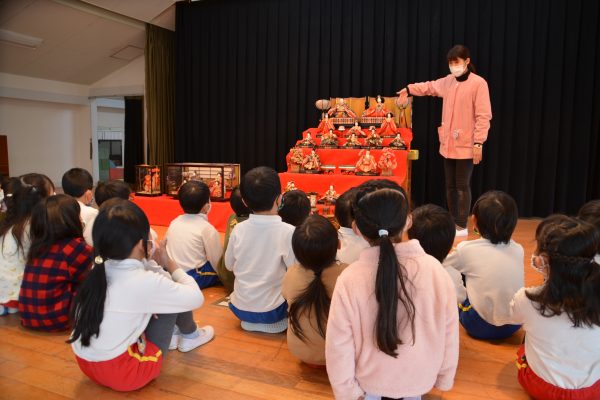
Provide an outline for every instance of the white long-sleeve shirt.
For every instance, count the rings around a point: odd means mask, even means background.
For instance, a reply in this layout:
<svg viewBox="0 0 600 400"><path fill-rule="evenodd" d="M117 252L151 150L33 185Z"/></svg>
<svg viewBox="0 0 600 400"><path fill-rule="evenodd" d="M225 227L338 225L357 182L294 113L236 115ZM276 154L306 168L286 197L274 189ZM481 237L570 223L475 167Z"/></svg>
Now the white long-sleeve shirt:
<svg viewBox="0 0 600 400"><path fill-rule="evenodd" d="M340 227L338 231L338 235L340 242L340 248L337 252L337 260L343 263L349 264L358 260L359 256L362 251L370 246L366 240L357 234L350 228Z"/></svg>
<svg viewBox="0 0 600 400"><path fill-rule="evenodd" d="M512 324L521 324L526 333L525 340L525 353L529 367L543 380L555 386L566 389L575 389L586 388L600 381L600 326L575 328L565 312L558 316L546 317L541 315L536 304L526 297L526 292L535 293L543 287L523 288L516 293L511 303Z"/></svg>
<svg viewBox="0 0 600 400"><path fill-rule="evenodd" d="M207 214L184 214L179 216L172 221L166 233L167 245L167 251L169 255L176 263L181 268L186 272L203 266L208 260L215 270L223 251L220 236L217 230L208 221Z"/></svg>
<svg viewBox="0 0 600 400"><path fill-rule="evenodd" d="M105 361L110 360L124 353L131 344L135 343L147 326L152 314L178 313L192 310L201 306L204 300L203 296L195 281L182 270L178 269L171 274L172 279L166 276L156 268L156 264L149 264L145 266L143 262L133 259L124 260L106 260L105 265L106 276L108 285L104 307L104 315L100 327L99 337L92 337L88 347L83 347L79 339L72 344L72 349L77 356L88 361Z"/></svg>
<svg viewBox="0 0 600 400"><path fill-rule="evenodd" d="M284 223L278 215L262 215L250 214L249 219L236 225L231 234L225 256L225 267L234 273L235 277L234 290L231 296L231 302L237 309L253 312L266 312L274 310L285 301L281 294L282 281L288 267L292 266L296 261L292 248L291 239L295 228L291 225Z"/></svg>
<svg viewBox="0 0 600 400"><path fill-rule="evenodd" d="M515 293L524 286L524 252L522 246L511 240L506 244L492 244L488 239L481 239L467 241L459 243L455 251L449 254L443 263L444 267L453 268L466 276L466 292L470 303L480 316L487 322L498 327L508 323L510 314L509 305ZM462 284L454 276L455 285ZM461 290L457 285L456 290L458 295Z"/></svg>
<svg viewBox="0 0 600 400"><path fill-rule="evenodd" d="M95 208L88 206L82 202L78 200L78 202L80 206L80 215L83 225L83 226L85 230L85 226L92 222L98 214L99 210Z"/></svg>

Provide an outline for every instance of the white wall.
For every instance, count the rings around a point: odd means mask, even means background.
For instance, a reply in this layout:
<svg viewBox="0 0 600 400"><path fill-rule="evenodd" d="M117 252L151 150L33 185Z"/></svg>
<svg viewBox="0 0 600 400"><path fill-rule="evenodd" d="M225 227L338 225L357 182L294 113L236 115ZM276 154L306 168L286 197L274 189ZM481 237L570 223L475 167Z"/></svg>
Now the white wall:
<svg viewBox="0 0 600 400"><path fill-rule="evenodd" d="M0 133L8 136L9 167L11 175L16 176L30 172L38 172L46 174L52 179L56 186L60 186L62 174L67 170L75 166L91 170L91 161L89 151L89 146L91 135L89 106L6 98L0 98Z"/></svg>

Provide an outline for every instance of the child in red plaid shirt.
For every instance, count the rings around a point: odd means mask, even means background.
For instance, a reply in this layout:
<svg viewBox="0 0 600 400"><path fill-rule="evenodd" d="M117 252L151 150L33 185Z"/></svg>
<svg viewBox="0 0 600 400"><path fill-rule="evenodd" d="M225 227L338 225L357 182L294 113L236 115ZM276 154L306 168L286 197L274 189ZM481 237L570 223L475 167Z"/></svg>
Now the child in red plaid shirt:
<svg viewBox="0 0 600 400"><path fill-rule="evenodd" d="M83 238L83 229L80 217L80 207L77 201L69 196L61 194L49 197L35 206L31 219L31 245L24 273L19 296L19 309L21 316L21 322L24 327L48 332L61 331L69 329L69 314L73 297L77 286L84 278L92 263L92 249Z"/></svg>

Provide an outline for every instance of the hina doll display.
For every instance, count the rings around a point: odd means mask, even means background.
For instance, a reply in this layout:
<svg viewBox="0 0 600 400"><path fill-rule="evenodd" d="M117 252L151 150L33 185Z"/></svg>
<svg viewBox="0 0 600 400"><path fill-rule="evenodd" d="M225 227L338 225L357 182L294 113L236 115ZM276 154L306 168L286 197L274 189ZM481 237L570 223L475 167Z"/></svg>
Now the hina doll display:
<svg viewBox="0 0 600 400"><path fill-rule="evenodd" d="M385 148L382 153L379 160L377 165L381 171L381 175L390 176L393 174L393 170L397 167L396 157L393 151L389 148Z"/></svg>
<svg viewBox="0 0 600 400"><path fill-rule="evenodd" d="M354 133L352 133L347 139L346 143L342 146L344 147L349 148L358 148L362 147L362 145Z"/></svg>
<svg viewBox="0 0 600 400"><path fill-rule="evenodd" d="M210 197L222 197L223 195L223 189L222 174L218 173L216 177L209 185Z"/></svg>
<svg viewBox="0 0 600 400"><path fill-rule="evenodd" d="M366 139L365 142L366 146L371 147L382 147L383 143L383 139L378 135L376 130L374 126L370 128L370 133Z"/></svg>
<svg viewBox="0 0 600 400"><path fill-rule="evenodd" d="M402 150L406 149L406 145L402 138L401 138L400 134L396 134L395 138L389 143L389 147L391 148L398 149L402 149Z"/></svg>
<svg viewBox="0 0 600 400"><path fill-rule="evenodd" d="M356 165L356 175L377 175L377 163L374 156L372 156L369 150L362 150L359 154L359 159Z"/></svg>
<svg viewBox="0 0 600 400"><path fill-rule="evenodd" d="M328 114L330 117L341 118L352 118L356 119L357 117L356 113L350 109L350 108L343 98L338 98L336 102L335 106L329 109Z"/></svg>
<svg viewBox="0 0 600 400"><path fill-rule="evenodd" d="M296 188L295 183L293 180L290 180L286 185L284 192L288 192L290 191L297 190L297 186Z"/></svg>
<svg viewBox="0 0 600 400"><path fill-rule="evenodd" d="M335 134L333 130L334 129L331 129L321 137L321 140L320 145L324 147L337 147L338 143L338 138Z"/></svg>
<svg viewBox="0 0 600 400"><path fill-rule="evenodd" d="M358 137L365 137L366 135L364 131L362 129L357 120L355 120L354 124L345 134L347 137L352 135L353 133Z"/></svg>
<svg viewBox="0 0 600 400"><path fill-rule="evenodd" d="M329 119L329 115L325 113L322 119L317 128L317 136L325 134L331 130L335 130L335 127L333 121Z"/></svg>
<svg viewBox="0 0 600 400"><path fill-rule="evenodd" d="M309 154L304 158L302 166L305 172L313 173L320 172L321 161L317 153L316 153L313 149L310 154Z"/></svg>
<svg viewBox="0 0 600 400"><path fill-rule="evenodd" d="M388 112L384 105L384 99L379 95L378 95L376 100L376 104L363 112L363 117L385 117Z"/></svg>
<svg viewBox="0 0 600 400"><path fill-rule="evenodd" d="M300 142L298 146L303 147L314 147L316 144L315 140L313 139L310 133L307 133L305 138Z"/></svg>
<svg viewBox="0 0 600 400"><path fill-rule="evenodd" d="M386 117L382 123L379 130L379 135L382 137L393 137L397 134L398 130L398 128L395 123L393 116L391 113L387 113Z"/></svg>

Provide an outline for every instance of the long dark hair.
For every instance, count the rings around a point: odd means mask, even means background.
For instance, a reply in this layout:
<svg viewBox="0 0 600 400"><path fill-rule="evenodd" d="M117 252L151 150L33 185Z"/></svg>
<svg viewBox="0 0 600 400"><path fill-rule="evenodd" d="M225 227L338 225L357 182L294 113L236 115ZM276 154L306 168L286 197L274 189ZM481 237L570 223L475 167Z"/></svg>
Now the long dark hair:
<svg viewBox="0 0 600 400"><path fill-rule="evenodd" d="M296 229L292 237L292 247L296 258L303 267L314 272L314 278L303 291L291 304L289 311L289 319L292 330L297 337L305 343L307 339L299 322L301 314L306 313L309 320L313 307L317 324L316 329L320 336L325 338L326 324L331 300L327 294L326 289L321 279L321 274L324 269L330 266L335 262L338 242L337 232L333 225L324 217L317 215L311 215L300 225Z"/></svg>
<svg viewBox="0 0 600 400"><path fill-rule="evenodd" d="M62 194L58 194L47 198L39 202L35 207L32 213L30 228L31 245L28 256L28 263L31 263L32 259L37 257L55 243L61 240L71 238L82 238L83 234L82 224L80 218L80 207L78 202L70 196Z"/></svg>
<svg viewBox="0 0 600 400"><path fill-rule="evenodd" d="M113 198L103 203L95 220L92 233L95 255L94 267L83 283L74 300L74 305L72 311L72 317L74 324L74 329L71 337L66 343L72 343L80 338L82 346L89 346L91 338L100 334L100 327L104 314L104 305L106 297L107 283L105 268L105 259L122 260L128 258L136 245L142 240L145 252L147 252L147 243L150 226L147 218L143 211L136 205L129 201L117 198Z"/></svg>
<svg viewBox="0 0 600 400"><path fill-rule="evenodd" d="M358 193L354 211L356 225L363 236L373 245L379 245L380 253L375 285L375 293L378 305L375 329L378 349L393 357L397 356L397 346L404 343L398 336L398 323L397 318L398 302L402 303L405 313L404 323L410 323L413 343L415 339L415 327L414 322L416 310L408 288L411 284L404 267L397 258L393 244L392 238L400 237L406 222L409 209L407 199L403 193L395 189L382 189L367 193Z"/></svg>
<svg viewBox="0 0 600 400"><path fill-rule="evenodd" d="M463 45L455 45L448 51L447 56L447 60L450 61L456 60L460 58L461 59L466 60L467 58L471 58L469 49ZM476 69L471 59L467 67L470 72L476 73Z"/></svg>
<svg viewBox="0 0 600 400"><path fill-rule="evenodd" d="M41 200L53 194L54 190L54 186L52 182L46 175L35 173L29 173L16 178L11 178L8 185L11 196L6 199L7 209L7 214L5 219L0 226L0 235L2 238L2 245L4 245L4 237L12 227L12 235L16 242L18 251L24 251L23 243L25 234L34 208Z"/></svg>
<svg viewBox="0 0 600 400"><path fill-rule="evenodd" d="M600 326L600 297L597 290L600 285L600 266L594 260L600 239L600 234L592 224L562 215L554 215L545 219L536 229L537 252L547 256L549 265L549 272L548 277L542 289L537 293L526 292L527 297L536 304L542 316L550 317L566 313L574 327L585 327Z"/></svg>

